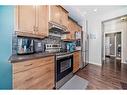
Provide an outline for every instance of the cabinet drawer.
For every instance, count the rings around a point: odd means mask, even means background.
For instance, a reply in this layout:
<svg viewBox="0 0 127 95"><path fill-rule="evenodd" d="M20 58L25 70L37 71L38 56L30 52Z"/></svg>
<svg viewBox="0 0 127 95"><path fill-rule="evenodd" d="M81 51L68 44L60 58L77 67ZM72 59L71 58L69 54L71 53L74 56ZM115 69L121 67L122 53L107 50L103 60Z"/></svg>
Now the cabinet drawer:
<svg viewBox="0 0 127 95"><path fill-rule="evenodd" d="M52 89L54 86L54 63L50 64L46 64L45 66L41 66L36 68L21 72L14 74L13 75L13 88L16 89Z"/></svg>
<svg viewBox="0 0 127 95"><path fill-rule="evenodd" d="M54 63L54 56L50 56L52 57L48 57L37 59L27 61L19 62L13 64L13 73L15 73L27 70L33 68L40 66L42 66L48 64Z"/></svg>

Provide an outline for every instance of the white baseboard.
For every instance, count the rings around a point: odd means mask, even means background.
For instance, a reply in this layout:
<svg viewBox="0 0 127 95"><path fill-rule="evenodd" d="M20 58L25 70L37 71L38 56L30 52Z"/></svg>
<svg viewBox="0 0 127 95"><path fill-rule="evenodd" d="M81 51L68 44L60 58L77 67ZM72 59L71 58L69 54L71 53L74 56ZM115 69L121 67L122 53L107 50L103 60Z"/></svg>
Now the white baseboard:
<svg viewBox="0 0 127 95"><path fill-rule="evenodd" d="M127 64L127 62L122 62L123 64Z"/></svg>
<svg viewBox="0 0 127 95"><path fill-rule="evenodd" d="M89 62L89 64L93 64L98 66L102 66L102 64L97 63L93 62Z"/></svg>

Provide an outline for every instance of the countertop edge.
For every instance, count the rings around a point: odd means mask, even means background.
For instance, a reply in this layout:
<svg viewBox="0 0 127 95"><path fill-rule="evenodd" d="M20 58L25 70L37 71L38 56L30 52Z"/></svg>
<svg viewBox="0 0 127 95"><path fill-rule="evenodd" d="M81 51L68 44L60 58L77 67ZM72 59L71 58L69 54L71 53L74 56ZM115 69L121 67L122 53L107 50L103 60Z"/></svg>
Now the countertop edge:
<svg viewBox="0 0 127 95"><path fill-rule="evenodd" d="M57 54L53 53L44 54L42 53L35 53L37 54L25 55L11 55L8 60L9 63L13 64L14 63L26 61L31 60L42 58L51 56L55 56ZM72 52L66 52L69 53L73 53L78 51L82 51L80 50L76 50ZM27 58L26 59L26 57L27 57Z"/></svg>

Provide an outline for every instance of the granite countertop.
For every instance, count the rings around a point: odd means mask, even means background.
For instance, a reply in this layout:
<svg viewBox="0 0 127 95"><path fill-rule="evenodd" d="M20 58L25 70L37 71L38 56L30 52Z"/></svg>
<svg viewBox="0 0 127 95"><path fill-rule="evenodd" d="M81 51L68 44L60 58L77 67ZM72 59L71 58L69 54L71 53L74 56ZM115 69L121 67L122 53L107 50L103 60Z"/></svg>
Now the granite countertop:
<svg viewBox="0 0 127 95"><path fill-rule="evenodd" d="M33 53L35 54L23 55L14 55L10 56L9 61L10 63L14 63L23 61L35 59L40 58L51 56L54 56L58 53ZM76 50L72 52L66 52L60 54L65 54L72 53L77 51L81 51L80 50Z"/></svg>

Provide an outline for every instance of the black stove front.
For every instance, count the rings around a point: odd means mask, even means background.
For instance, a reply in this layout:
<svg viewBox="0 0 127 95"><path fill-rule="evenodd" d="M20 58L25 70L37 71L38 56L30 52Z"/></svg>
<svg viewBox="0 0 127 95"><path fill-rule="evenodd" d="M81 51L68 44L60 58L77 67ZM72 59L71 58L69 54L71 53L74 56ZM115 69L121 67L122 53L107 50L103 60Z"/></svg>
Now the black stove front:
<svg viewBox="0 0 127 95"><path fill-rule="evenodd" d="M66 55L57 56L56 59L56 88L58 88L63 85L66 81L72 77L73 73L72 74L73 70L73 54L64 54Z"/></svg>

